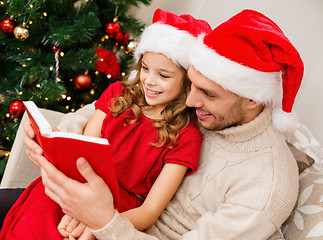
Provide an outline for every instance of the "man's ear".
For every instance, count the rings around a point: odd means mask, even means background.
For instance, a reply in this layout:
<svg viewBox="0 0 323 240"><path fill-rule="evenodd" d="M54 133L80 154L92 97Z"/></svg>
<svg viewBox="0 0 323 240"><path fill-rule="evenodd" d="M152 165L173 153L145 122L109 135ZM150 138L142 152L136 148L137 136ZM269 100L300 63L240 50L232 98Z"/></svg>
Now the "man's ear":
<svg viewBox="0 0 323 240"><path fill-rule="evenodd" d="M246 99L245 98L246 102L247 109L252 110L261 108L261 109L263 108L263 104L261 103L255 102L254 100L250 99Z"/></svg>

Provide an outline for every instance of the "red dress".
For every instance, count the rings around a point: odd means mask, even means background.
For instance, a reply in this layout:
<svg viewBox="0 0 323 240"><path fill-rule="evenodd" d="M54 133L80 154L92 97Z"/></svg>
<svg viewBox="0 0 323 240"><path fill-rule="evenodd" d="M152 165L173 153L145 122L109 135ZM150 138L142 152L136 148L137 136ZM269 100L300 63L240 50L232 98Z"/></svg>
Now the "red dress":
<svg viewBox="0 0 323 240"><path fill-rule="evenodd" d="M160 173L164 164L169 163L174 163L186 166L189 168L187 174L193 173L196 169L198 165L202 135L193 121L184 129L179 132L177 146L172 149L165 147L155 147L150 144L156 141L157 134L157 130L152 124L153 120L143 115L140 121L133 124L124 124L124 120L125 116L130 117L134 116L130 109L118 117L114 117L108 108L111 98L121 96L123 88L121 82L116 82L109 87L102 95L95 105L97 109L104 111L107 115L103 122L102 131L102 137L108 139L113 149L115 165L120 188L120 206L115 207L121 212L140 206L141 202L136 195L146 197L154 182Z"/></svg>
<svg viewBox="0 0 323 240"><path fill-rule="evenodd" d="M174 163L183 165L189 168L187 174L193 173L197 168L200 151L200 147L202 139L202 135L194 123L190 123L187 127L180 132L178 138L178 145L173 149L152 146L150 142L155 142L157 131L152 125L152 120L144 116L141 120L133 124L124 125L124 116L133 114L131 110L128 110L119 117L113 117L108 108L108 103L111 98L120 96L123 88L121 82L116 82L107 89L96 103L96 108L104 111L107 115L103 122L102 131L102 137L107 138L113 147L114 158L120 189L120 205L115 207L121 212L138 206L142 203L136 195L146 197L153 183L158 176L164 164L169 163ZM45 239L49 240L62 238L58 232L57 227L63 215L61 208L45 194L43 185L40 177L30 184L10 210L5 219L0 236L0 240L22 239L26 240Z"/></svg>

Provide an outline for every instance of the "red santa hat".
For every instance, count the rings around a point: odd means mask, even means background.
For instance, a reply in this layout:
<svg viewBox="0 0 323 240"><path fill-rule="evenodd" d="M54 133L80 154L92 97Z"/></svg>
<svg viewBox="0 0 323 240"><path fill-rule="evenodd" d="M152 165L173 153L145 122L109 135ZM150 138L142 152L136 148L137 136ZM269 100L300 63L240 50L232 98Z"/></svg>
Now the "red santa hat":
<svg viewBox="0 0 323 240"><path fill-rule="evenodd" d="M142 34L138 45L135 50L134 56L137 62L140 56L146 52L161 53L171 59L174 63L187 69L190 64L188 58L188 52L196 40L197 36L202 33L208 33L212 30L209 24L205 21L196 19L190 15L187 14L179 16L170 12L164 11L160 9L157 9L154 14L153 19L153 24L145 28L144 32Z"/></svg>
<svg viewBox="0 0 323 240"><path fill-rule="evenodd" d="M190 61L194 68L206 77L214 81L226 89L240 96L245 97L264 104L274 104L273 117L273 122L276 128L282 131L288 130L298 124L294 114L291 113L295 98L301 84L304 68L300 55L279 27L272 20L260 13L253 10L244 10L220 25L204 37L200 37L191 52L190 57Z"/></svg>

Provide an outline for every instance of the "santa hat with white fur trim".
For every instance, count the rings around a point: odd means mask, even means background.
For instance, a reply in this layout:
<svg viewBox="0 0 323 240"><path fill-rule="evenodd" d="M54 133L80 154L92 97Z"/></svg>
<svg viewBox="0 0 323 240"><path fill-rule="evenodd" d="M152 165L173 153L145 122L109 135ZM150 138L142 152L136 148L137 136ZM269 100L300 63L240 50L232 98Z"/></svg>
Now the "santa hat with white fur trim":
<svg viewBox="0 0 323 240"><path fill-rule="evenodd" d="M281 131L286 131L297 126L298 123L294 114L291 113L295 98L302 81L304 66L299 54L282 31L272 20L260 13L253 10L244 10L220 25L204 37L200 37L191 52L190 56L190 60L195 69L208 78L214 81L226 89L240 96L251 99L257 102L267 104L274 104L273 117L273 122L275 127Z"/></svg>
<svg viewBox="0 0 323 240"><path fill-rule="evenodd" d="M140 56L146 52L161 53L172 60L174 63L187 69L189 66L188 54L189 50L195 42L198 35L204 33L208 33L212 30L209 24L205 21L196 19L190 15L186 14L179 16L170 12L164 11L160 9L157 9L154 14L153 20L153 24L145 28L144 32L142 34L138 45L135 50L134 56L137 62Z"/></svg>

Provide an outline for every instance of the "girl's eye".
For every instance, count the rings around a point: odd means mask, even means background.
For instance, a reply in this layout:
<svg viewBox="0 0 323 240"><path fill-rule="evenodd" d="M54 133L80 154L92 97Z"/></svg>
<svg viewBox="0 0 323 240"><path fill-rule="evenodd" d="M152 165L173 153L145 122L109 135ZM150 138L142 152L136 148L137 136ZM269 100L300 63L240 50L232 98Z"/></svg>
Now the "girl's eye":
<svg viewBox="0 0 323 240"><path fill-rule="evenodd" d="M146 66L142 66L142 68L144 71L148 71L148 68Z"/></svg>
<svg viewBox="0 0 323 240"><path fill-rule="evenodd" d="M169 78L169 76L162 74L159 75L163 78Z"/></svg>

